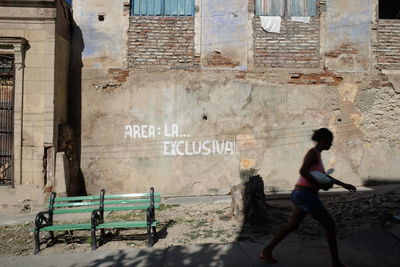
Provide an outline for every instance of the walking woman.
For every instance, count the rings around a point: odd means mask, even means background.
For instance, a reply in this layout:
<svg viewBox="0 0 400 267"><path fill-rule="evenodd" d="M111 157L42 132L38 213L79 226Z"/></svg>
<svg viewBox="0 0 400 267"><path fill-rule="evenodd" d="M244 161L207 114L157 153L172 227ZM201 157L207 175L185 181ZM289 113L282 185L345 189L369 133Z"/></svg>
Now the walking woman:
<svg viewBox="0 0 400 267"><path fill-rule="evenodd" d="M277 263L276 259L272 257L272 251L289 233L297 229L307 213L310 213L323 227L325 231L331 255L332 263L332 267L337 267L346 266L339 260L337 245L335 224L331 216L320 201L318 194L319 189L328 190L331 186L318 183L310 173L312 171L325 172L321 158L321 152L325 150L329 150L332 145L333 135L331 131L325 128L314 131L311 139L317 144L306 153L303 164L300 170L300 177L291 195L291 199L294 204L294 210L290 216L287 224L281 228L270 243L263 249L259 255L260 258L270 263ZM357 191L353 185L344 183L335 179L333 182L352 192Z"/></svg>

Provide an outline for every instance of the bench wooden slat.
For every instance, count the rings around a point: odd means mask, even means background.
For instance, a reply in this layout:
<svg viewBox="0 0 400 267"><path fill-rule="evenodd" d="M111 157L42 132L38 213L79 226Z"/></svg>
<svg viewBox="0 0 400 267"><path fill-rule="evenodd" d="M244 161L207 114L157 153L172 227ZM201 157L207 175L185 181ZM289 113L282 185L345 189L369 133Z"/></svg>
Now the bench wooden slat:
<svg viewBox="0 0 400 267"><path fill-rule="evenodd" d="M104 205L115 204L128 204L145 203L150 203L150 199L135 199L133 200L110 200L104 201ZM161 199L159 198L153 200L155 201L153 202L157 203L161 202Z"/></svg>
<svg viewBox="0 0 400 267"><path fill-rule="evenodd" d="M99 229L114 228L130 228L147 227L147 222L145 221L122 221L120 222L107 222L99 225L95 227ZM153 222L151 226L157 226L158 222L157 220Z"/></svg>
<svg viewBox="0 0 400 267"><path fill-rule="evenodd" d="M104 198L106 199L119 198L123 198L140 197L150 197L150 193L135 193L133 194L125 194L109 195L105 195ZM162 194L158 193L154 193L154 196L159 196Z"/></svg>
<svg viewBox="0 0 400 267"><path fill-rule="evenodd" d="M91 223L82 223L78 224L64 224L48 226L41 228L40 231L59 231L78 230L90 230L91 228Z"/></svg>
<svg viewBox="0 0 400 267"><path fill-rule="evenodd" d="M145 210L151 206L149 205L138 205L134 206L115 206L109 207L111 206L105 207L104 206L104 211L121 211L138 210ZM154 205L154 208L158 208L161 206L159 205Z"/></svg>
<svg viewBox="0 0 400 267"><path fill-rule="evenodd" d="M90 213L94 210L98 208L92 207L94 208L80 209L57 209L53 211L53 214L61 214L78 213Z"/></svg>
<svg viewBox="0 0 400 267"><path fill-rule="evenodd" d="M90 200L98 200L101 198L98 196L77 196L75 197L56 197L54 201L56 202L73 201ZM50 202L50 199L49 200Z"/></svg>
<svg viewBox="0 0 400 267"><path fill-rule="evenodd" d="M61 203L56 203L52 206L55 208L62 207L71 207L88 206L99 206L100 202L98 201L94 201L96 202L79 202Z"/></svg>

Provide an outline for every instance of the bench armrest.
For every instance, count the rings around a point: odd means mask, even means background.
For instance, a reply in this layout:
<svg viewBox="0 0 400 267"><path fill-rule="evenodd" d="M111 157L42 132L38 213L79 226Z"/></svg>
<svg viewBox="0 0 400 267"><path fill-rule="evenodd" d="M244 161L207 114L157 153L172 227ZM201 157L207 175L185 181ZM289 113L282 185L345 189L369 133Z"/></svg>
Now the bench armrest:
<svg viewBox="0 0 400 267"><path fill-rule="evenodd" d="M91 224L92 228L93 228L100 224L104 222L104 210L99 208L92 211L91 216Z"/></svg>
<svg viewBox="0 0 400 267"><path fill-rule="evenodd" d="M52 219L52 215L50 211L42 211L37 214L35 218L35 230L39 230L44 227L49 226L53 224Z"/></svg>

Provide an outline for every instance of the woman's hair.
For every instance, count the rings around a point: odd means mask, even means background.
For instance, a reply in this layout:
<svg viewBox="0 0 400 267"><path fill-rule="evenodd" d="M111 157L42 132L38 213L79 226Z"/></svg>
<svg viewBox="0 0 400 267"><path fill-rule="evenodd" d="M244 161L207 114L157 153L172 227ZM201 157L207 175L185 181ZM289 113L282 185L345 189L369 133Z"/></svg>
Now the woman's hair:
<svg viewBox="0 0 400 267"><path fill-rule="evenodd" d="M311 138L314 141L318 142L324 139L333 139L333 134L329 129L325 128L321 128L317 130L314 130L313 134Z"/></svg>

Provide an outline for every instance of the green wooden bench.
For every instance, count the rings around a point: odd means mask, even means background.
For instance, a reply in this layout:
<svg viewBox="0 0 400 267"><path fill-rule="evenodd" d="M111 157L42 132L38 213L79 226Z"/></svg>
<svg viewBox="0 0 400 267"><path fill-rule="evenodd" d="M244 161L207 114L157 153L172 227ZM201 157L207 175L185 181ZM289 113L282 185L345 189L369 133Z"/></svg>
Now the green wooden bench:
<svg viewBox="0 0 400 267"><path fill-rule="evenodd" d="M148 247L152 247L157 233L156 228L158 222L155 218L155 209L160 207L161 197L161 193L155 193L152 186L149 193L122 194L118 195L105 195L100 198L100 208L92 212L91 222L92 224L92 250L96 249L97 245L96 236L96 230L99 229L103 230L100 236L100 240L104 240L104 229L147 228L147 239ZM139 221L104 221L104 212L119 211L134 211L137 210L143 210L143 220Z"/></svg>
<svg viewBox="0 0 400 267"><path fill-rule="evenodd" d="M35 220L34 236L35 244L34 254L37 254L40 250L40 232L46 231L50 232L50 236L54 241L54 231L92 230L92 226L89 214L87 217L88 223L82 223L60 224L54 224L54 215L62 214L83 213L87 213L91 214L92 212L100 207L100 199L104 197L104 190L101 190L100 195L96 196L61 197L56 197L56 193L52 191L49 201L48 210L40 212L36 215Z"/></svg>

